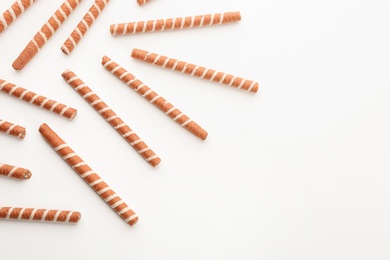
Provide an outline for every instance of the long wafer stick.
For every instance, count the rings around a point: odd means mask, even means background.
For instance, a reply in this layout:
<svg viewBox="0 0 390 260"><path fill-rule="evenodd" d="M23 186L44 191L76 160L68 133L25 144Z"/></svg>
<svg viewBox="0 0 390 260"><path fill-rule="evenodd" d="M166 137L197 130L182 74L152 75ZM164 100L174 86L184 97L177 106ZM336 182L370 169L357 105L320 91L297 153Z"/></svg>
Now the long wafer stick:
<svg viewBox="0 0 390 260"><path fill-rule="evenodd" d="M26 133L26 129L23 127L0 119L0 132L6 133L6 134L14 136L19 138L22 139L25 137Z"/></svg>
<svg viewBox="0 0 390 260"><path fill-rule="evenodd" d="M137 0L138 5L142 6L143 5L149 2L149 0Z"/></svg>
<svg viewBox="0 0 390 260"><path fill-rule="evenodd" d="M166 19L162 19L143 21L132 22L128 23L122 23L114 24L110 25L110 33L113 35L117 35L132 34L150 32L160 31L164 31L176 29L185 29L197 27L204 27L213 25L217 25L229 23L236 22L241 20L240 12L227 12L225 13L219 13L193 16L172 18Z"/></svg>
<svg viewBox="0 0 390 260"><path fill-rule="evenodd" d="M240 89L255 93L258 91L259 85L257 82L250 80L245 79L228 74L223 72L219 72L215 70L188 63L184 61L181 61L154 53L149 52L144 50L136 49L132 50L131 57L151 64L177 71L193 76L220 83Z"/></svg>
<svg viewBox="0 0 390 260"><path fill-rule="evenodd" d="M171 118L177 123L192 133L203 140L205 140L208 134L205 130L174 106L143 83L122 67L105 55L102 60L102 65L110 72L123 82L134 90L152 104L158 108Z"/></svg>
<svg viewBox="0 0 390 260"><path fill-rule="evenodd" d="M65 117L69 119L73 119L77 114L77 110L55 101L39 95L33 92L1 79L0 80L0 90L8 94L37 106L38 106L55 113Z"/></svg>
<svg viewBox="0 0 390 260"><path fill-rule="evenodd" d="M104 181L100 178L98 174L91 169L88 164L83 161L50 127L46 124L42 124L39 129L39 131L44 138L48 143L73 169L117 214L127 223L132 226L138 221L138 216L134 212Z"/></svg>
<svg viewBox="0 0 390 260"><path fill-rule="evenodd" d="M12 178L24 180L25 179L30 179L32 175L31 172L27 169L26 169L19 167L13 166L6 164L0 163L0 175L5 176Z"/></svg>
<svg viewBox="0 0 390 260"><path fill-rule="evenodd" d="M81 216L80 212L74 211L63 210L41 209L32 208L10 207L0 207L0 219L12 220L33 221L39 221L59 223L76 223L80 220Z"/></svg>
<svg viewBox="0 0 390 260"><path fill-rule="evenodd" d="M62 73L62 76L67 83L73 88L95 109L116 131L138 152L148 163L154 167L160 163L161 159L147 146L145 142L141 140L138 136L111 108L104 102L73 72L69 70Z"/></svg>
<svg viewBox="0 0 390 260"><path fill-rule="evenodd" d="M10 7L10 8L5 11L1 16L0 14L0 33L4 31L11 23L15 21L17 17L18 17L29 7L33 4L35 0L16 0Z"/></svg>
<svg viewBox="0 0 390 260"><path fill-rule="evenodd" d="M24 68L27 63L31 60L46 43L58 29L61 25L73 11L78 5L81 0L65 0L65 1L47 22L44 24L40 30L27 45L25 48L17 58L12 65L15 70L20 70Z"/></svg>
<svg viewBox="0 0 390 260"><path fill-rule="evenodd" d="M61 49L65 54L70 54L92 25L97 18L103 10L107 4L108 4L109 0L96 0L80 22L68 38L64 43Z"/></svg>

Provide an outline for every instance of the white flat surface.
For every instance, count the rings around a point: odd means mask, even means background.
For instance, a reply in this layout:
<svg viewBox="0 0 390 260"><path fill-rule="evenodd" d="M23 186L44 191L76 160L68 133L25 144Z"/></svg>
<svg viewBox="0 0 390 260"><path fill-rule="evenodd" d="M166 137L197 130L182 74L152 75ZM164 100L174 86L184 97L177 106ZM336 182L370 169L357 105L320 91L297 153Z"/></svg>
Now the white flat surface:
<svg viewBox="0 0 390 260"><path fill-rule="evenodd" d="M11 64L34 35L61 4L63 0L39 0L0 35L0 77L14 83L78 109L78 116L71 121L0 92L0 118L25 126L28 134L24 140L0 134L0 162L28 168L34 173L32 179L22 182L0 177L0 206L12 206L79 210L83 219L76 225L0 221L0 259L295 259L390 259L390 164L390 125L389 121L390 101L390 29L389 1L332 0L328 1L290 0L265 1L155 0L140 8L135 0L111 1L70 56L65 55L59 50L62 44L92 4L93 0L84 0L64 24L27 66L20 72L13 71ZM141 217L134 227L127 226L49 146L37 131L41 123L48 123ZM126 121L163 160L157 168L150 167L59 75L66 69L72 69L110 106ZM242 22L217 27L113 37L109 33L109 25L113 23L204 14L240 10ZM261 89L256 95L146 64L130 58L132 48L140 48L258 81ZM202 142L178 125L106 71L100 64L103 55L108 55L188 115L210 133L208 139ZM14 0L2 0L0 6L2 13Z"/></svg>

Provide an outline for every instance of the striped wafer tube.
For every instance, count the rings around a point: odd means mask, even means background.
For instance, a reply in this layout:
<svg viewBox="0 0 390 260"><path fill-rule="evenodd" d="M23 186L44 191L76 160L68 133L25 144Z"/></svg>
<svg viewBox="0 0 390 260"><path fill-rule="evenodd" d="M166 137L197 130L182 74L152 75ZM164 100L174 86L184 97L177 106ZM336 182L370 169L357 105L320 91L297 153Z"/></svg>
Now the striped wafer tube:
<svg viewBox="0 0 390 260"><path fill-rule="evenodd" d="M11 7L7 10L1 15L0 16L0 33L4 31L11 23L15 21L17 17L21 15L25 10L33 4L35 0L16 0L11 6Z"/></svg>
<svg viewBox="0 0 390 260"><path fill-rule="evenodd" d="M77 114L77 110L55 101L39 95L33 92L1 79L0 80L0 90L8 94L37 106L38 106L55 113L65 117L69 119L73 119Z"/></svg>
<svg viewBox="0 0 390 260"><path fill-rule="evenodd" d="M81 0L66 0L52 16L48 20L42 27L40 30L27 45L17 58L12 65L15 70L20 70L24 68L27 63L31 60L46 43L58 29L62 24L78 5Z"/></svg>
<svg viewBox="0 0 390 260"><path fill-rule="evenodd" d="M108 0L96 0L85 15L71 34L65 42L61 48L62 52L66 54L70 54L89 29L100 14L108 3L110 1Z"/></svg>
<svg viewBox="0 0 390 260"><path fill-rule="evenodd" d="M0 132L6 133L6 134L14 136L19 138L22 139L25 137L26 133L26 129L24 127L5 121L0 119Z"/></svg>
<svg viewBox="0 0 390 260"><path fill-rule="evenodd" d="M31 172L27 169L26 169L19 167L13 166L6 164L0 163L0 175L5 176L12 178L24 180L25 179L30 179L32 175Z"/></svg>
<svg viewBox="0 0 390 260"><path fill-rule="evenodd" d="M63 210L41 209L31 208L9 207L0 207L0 219L12 220L33 221L39 221L59 223L76 223L80 220L81 216L80 212L74 211Z"/></svg>
<svg viewBox="0 0 390 260"><path fill-rule="evenodd" d="M148 0L137 0L138 5L140 5L140 6L144 5L150 1Z"/></svg>
<svg viewBox="0 0 390 260"><path fill-rule="evenodd" d="M257 82L250 80L245 79L211 69L188 63L184 61L181 61L154 53L149 52L144 50L137 49L133 49L131 56L136 59L155 65L184 73L193 76L220 83L240 89L255 93L258 91L259 85Z"/></svg>
<svg viewBox="0 0 390 260"><path fill-rule="evenodd" d="M132 226L138 221L138 216L134 212L99 176L99 175L90 168L65 142L46 124L42 124L39 129L39 131L44 138L48 143L73 169L117 214L127 223Z"/></svg>
<svg viewBox="0 0 390 260"><path fill-rule="evenodd" d="M217 25L240 21L241 17L240 12L228 12L224 13L219 13L193 16L172 18L166 19L162 19L124 23L114 24L110 25L110 33L113 35L117 35L132 34L149 32L162 31L177 29L186 29L196 27L204 27L213 25Z"/></svg>
<svg viewBox="0 0 390 260"><path fill-rule="evenodd" d="M62 73L62 76L67 83L73 88L95 109L116 131L138 152L148 163L154 167L160 163L161 159L152 151L126 123L104 102L73 72L69 70Z"/></svg>
<svg viewBox="0 0 390 260"><path fill-rule="evenodd" d="M174 106L143 83L122 67L105 55L102 60L102 65L110 72L123 82L134 90L143 97L162 111L176 122L189 131L195 135L203 140L205 140L208 134L205 130Z"/></svg>

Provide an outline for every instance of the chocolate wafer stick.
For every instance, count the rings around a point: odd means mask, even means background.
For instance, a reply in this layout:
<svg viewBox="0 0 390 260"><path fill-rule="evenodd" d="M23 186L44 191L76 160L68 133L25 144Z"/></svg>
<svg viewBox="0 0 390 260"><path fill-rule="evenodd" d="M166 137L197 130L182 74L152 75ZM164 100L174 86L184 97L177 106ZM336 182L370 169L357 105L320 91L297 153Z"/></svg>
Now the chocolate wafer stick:
<svg viewBox="0 0 390 260"><path fill-rule="evenodd" d="M77 114L77 110L55 101L39 95L33 92L1 79L0 80L0 90L8 94L37 106L38 106L55 113L65 117L69 119L73 119Z"/></svg>
<svg viewBox="0 0 390 260"><path fill-rule="evenodd" d="M12 178L24 180L25 179L30 179L32 175L30 171L27 169L22 168L5 164L0 163L0 175L5 176Z"/></svg>
<svg viewBox="0 0 390 260"><path fill-rule="evenodd" d="M24 68L27 63L31 60L46 43L58 29L62 24L78 5L81 0L66 0L53 15L42 27L39 31L28 44L15 61L12 65L15 70L20 70Z"/></svg>
<svg viewBox="0 0 390 260"><path fill-rule="evenodd" d="M205 140L208 134L205 130L174 106L143 83L122 67L105 55L102 60L102 65L110 72L123 82L134 90L152 104L153 104L171 118L177 123L192 133L203 140Z"/></svg>
<svg viewBox="0 0 390 260"><path fill-rule="evenodd" d="M138 221L138 216L134 212L104 181L100 178L98 174L91 169L63 140L46 124L42 124L39 129L39 131L44 138L48 143L73 169L117 214L127 223L132 226Z"/></svg>
<svg viewBox="0 0 390 260"><path fill-rule="evenodd" d="M142 6L143 5L149 2L149 0L137 0L138 5Z"/></svg>
<svg viewBox="0 0 390 260"><path fill-rule="evenodd" d="M22 139L25 137L26 133L26 129L23 127L0 119L0 132L6 133L6 134L14 136L19 138Z"/></svg>
<svg viewBox="0 0 390 260"><path fill-rule="evenodd" d="M9 207L0 207L0 219L12 220L33 221L39 221L59 223L76 223L80 220L81 216L80 212L75 211L59 210L41 209L31 208Z"/></svg>
<svg viewBox="0 0 390 260"><path fill-rule="evenodd" d="M62 76L69 85L73 88L95 109L119 134L144 158L148 163L154 167L158 165L161 160L138 136L114 111L110 108L73 72L69 70L62 73Z"/></svg>
<svg viewBox="0 0 390 260"><path fill-rule="evenodd" d="M240 21L241 17L240 12L228 12L224 13L220 13L183 17L143 21L139 21L135 22L114 24L110 25L110 33L115 36L116 35L132 34L149 32L162 31L177 29L184 29L196 27L204 27L213 25L217 25Z"/></svg>
<svg viewBox="0 0 390 260"><path fill-rule="evenodd" d="M108 3L110 1L108 0L96 0L89 10L65 42L61 48L62 52L66 54L70 54L89 29L100 14Z"/></svg>
<svg viewBox="0 0 390 260"><path fill-rule="evenodd" d="M8 10L7 10L1 15L0 16L0 33L4 31L11 23L15 21L17 17L18 17L29 7L33 4L35 0L16 0L11 6Z"/></svg>
<svg viewBox="0 0 390 260"><path fill-rule="evenodd" d="M193 76L220 83L240 89L255 93L258 91L259 85L257 82L250 80L245 79L211 69L188 63L184 61L181 61L154 53L149 52L144 50L137 49L133 49L131 57L151 64L177 71Z"/></svg>

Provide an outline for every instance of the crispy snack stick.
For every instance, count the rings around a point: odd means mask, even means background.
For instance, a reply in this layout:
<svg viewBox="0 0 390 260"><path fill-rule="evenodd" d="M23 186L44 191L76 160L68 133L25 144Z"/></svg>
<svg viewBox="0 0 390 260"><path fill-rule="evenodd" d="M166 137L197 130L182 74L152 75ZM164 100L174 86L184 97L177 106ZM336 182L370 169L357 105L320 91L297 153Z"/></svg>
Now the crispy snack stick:
<svg viewBox="0 0 390 260"><path fill-rule="evenodd" d="M46 124L42 124L39 129L39 131L44 138L48 143L73 169L117 214L127 223L132 226L138 221L138 217L118 195L100 178L98 174L93 171L61 138Z"/></svg>
<svg viewBox="0 0 390 260"><path fill-rule="evenodd" d="M240 21L241 17L240 12L227 12L225 13L221 13L201 15L163 19L152 20L135 22L114 24L110 25L110 33L113 35L117 35L132 34L149 32L162 31L177 29L184 29L198 27L204 27L213 25L217 25Z"/></svg>
<svg viewBox="0 0 390 260"><path fill-rule="evenodd" d="M33 92L13 84L4 80L0 79L0 90L8 94L37 106L38 106L55 113L65 117L69 119L73 119L77 114L77 110L55 101L39 95Z"/></svg>
<svg viewBox="0 0 390 260"><path fill-rule="evenodd" d="M112 109L108 107L106 103L101 100L79 77L77 77L75 73L67 69L62 75L65 81L73 88L95 109L116 131L138 152L148 163L154 167L158 165L161 160L138 136Z"/></svg>
<svg viewBox="0 0 390 260"><path fill-rule="evenodd" d="M177 123L195 135L203 140L205 140L208 134L205 130L174 106L162 97L148 87L122 67L105 55L102 60L102 65L110 72L123 82L134 90L152 104L154 105L170 117Z"/></svg>
<svg viewBox="0 0 390 260"><path fill-rule="evenodd" d="M4 31L11 23L15 21L17 17L18 17L29 7L33 4L35 0L16 0L11 6L8 10L7 10L1 15L0 16L0 33Z"/></svg>
<svg viewBox="0 0 390 260"><path fill-rule="evenodd" d="M60 7L46 23L42 27L39 31L28 44L15 61L12 65L15 70L20 70L24 68L27 63L31 60L46 43L58 29L62 24L78 5L81 0L66 0Z"/></svg>
<svg viewBox="0 0 390 260"><path fill-rule="evenodd" d="M22 168L5 164L0 163L0 175L6 176L12 178L24 180L26 179L30 179L32 175L30 171L27 169Z"/></svg>
<svg viewBox="0 0 390 260"><path fill-rule="evenodd" d="M258 91L259 85L257 82L250 80L245 79L211 69L188 63L184 61L181 61L154 53L149 52L144 50L137 49L133 49L131 57L151 64L177 71L197 77L216 82L220 83L240 89L255 93Z"/></svg>
<svg viewBox="0 0 390 260"><path fill-rule="evenodd" d="M149 0L137 0L138 5L142 6L143 5L149 2Z"/></svg>
<svg viewBox="0 0 390 260"><path fill-rule="evenodd" d="M26 133L26 129L23 127L0 119L0 132L3 132L9 135L11 135L19 138L22 139L25 137Z"/></svg>
<svg viewBox="0 0 390 260"><path fill-rule="evenodd" d="M81 216L80 212L72 211L55 210L43 209L27 208L6 207L0 207L0 219L14 220L35 221L40 221L60 223L76 223L80 220Z"/></svg>
<svg viewBox="0 0 390 260"><path fill-rule="evenodd" d="M65 42L61 48L62 52L66 54L70 54L89 29L100 14L108 3L110 1L108 0L96 0L89 10Z"/></svg>

